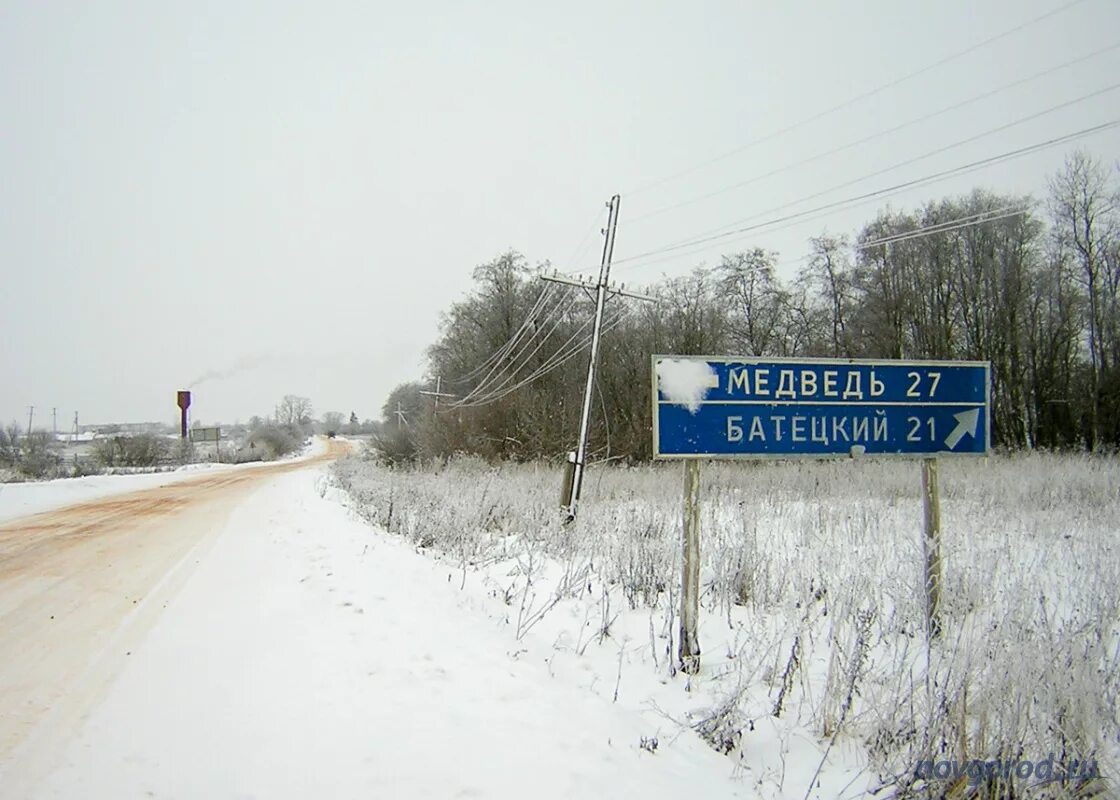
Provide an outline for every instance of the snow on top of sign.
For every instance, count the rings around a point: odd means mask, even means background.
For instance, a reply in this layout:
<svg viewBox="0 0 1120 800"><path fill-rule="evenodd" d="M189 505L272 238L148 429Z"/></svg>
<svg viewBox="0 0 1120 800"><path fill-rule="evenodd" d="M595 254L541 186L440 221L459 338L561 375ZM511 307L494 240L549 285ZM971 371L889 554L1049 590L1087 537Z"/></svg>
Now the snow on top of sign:
<svg viewBox="0 0 1120 800"><path fill-rule="evenodd" d="M686 407L693 415L697 412L702 401L710 388L718 387L718 375L712 367L704 361L688 359L664 359L657 362L658 387L669 402Z"/></svg>

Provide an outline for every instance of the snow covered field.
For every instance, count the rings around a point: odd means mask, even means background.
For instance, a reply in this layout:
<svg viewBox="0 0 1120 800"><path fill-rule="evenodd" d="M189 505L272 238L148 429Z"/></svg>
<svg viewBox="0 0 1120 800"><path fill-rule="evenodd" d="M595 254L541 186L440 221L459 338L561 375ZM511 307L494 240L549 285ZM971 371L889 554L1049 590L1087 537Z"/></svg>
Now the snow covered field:
<svg viewBox="0 0 1120 800"><path fill-rule="evenodd" d="M582 687L645 720L657 753L702 737L727 757L740 785L755 797L830 798L911 792L935 797L967 787L968 778L915 780L922 760L1017 760L1093 761L1100 779L1062 784L1011 777L999 789L1007 796L1090 796L1113 790L1120 761L1120 462L1099 457L1034 455L945 462L941 469L945 576L944 637L929 647L925 636L918 464L863 461L705 466L703 477L701 675L675 672L681 476L679 465L595 469L589 477L578 524L567 529L557 523L558 469L536 465L489 466L469 459L422 471L390 471L356 458L338 463L333 473L357 512L429 552L463 600L507 628L511 651L527 662L544 663L558 682Z"/></svg>

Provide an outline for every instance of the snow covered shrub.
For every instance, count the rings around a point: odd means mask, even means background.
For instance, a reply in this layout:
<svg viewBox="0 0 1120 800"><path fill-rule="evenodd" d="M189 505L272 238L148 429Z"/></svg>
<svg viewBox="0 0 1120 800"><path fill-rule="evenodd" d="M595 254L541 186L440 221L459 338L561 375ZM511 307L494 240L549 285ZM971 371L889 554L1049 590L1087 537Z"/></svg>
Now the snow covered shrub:
<svg viewBox="0 0 1120 800"><path fill-rule="evenodd" d="M168 458L170 449L167 439L151 434L139 434L130 436L121 435L97 439L93 445L94 457L105 467L149 467L163 462Z"/></svg>
<svg viewBox="0 0 1120 800"><path fill-rule="evenodd" d="M62 455L58 452L59 447L50 434L45 431L37 431L21 439L22 452L17 465L19 470L24 476L37 480L61 477L64 472Z"/></svg>
<svg viewBox="0 0 1120 800"><path fill-rule="evenodd" d="M193 442L188 438L179 438L172 447L172 460L176 463L182 465L194 462L195 458L195 448ZM235 464L236 462L236 452L235 454Z"/></svg>
<svg viewBox="0 0 1120 800"><path fill-rule="evenodd" d="M21 435L19 428L14 424L5 429L0 429L0 483L22 481L28 479L34 480L51 479L66 476L67 472L58 446L52 437L46 431L37 431L29 435Z"/></svg>
<svg viewBox="0 0 1120 800"><path fill-rule="evenodd" d="M417 458L418 448L413 433L408 429L397 426L388 425L374 433L369 444L378 458L385 464L391 466L404 466L412 463Z"/></svg>
<svg viewBox="0 0 1120 800"><path fill-rule="evenodd" d="M260 456L252 460L272 460L296 451L304 441L304 435L297 425L264 424L252 430L242 451L249 450L253 456Z"/></svg>
<svg viewBox="0 0 1120 800"><path fill-rule="evenodd" d="M0 427L0 466L5 467L14 467L20 456L19 441L21 437L19 428L15 425L11 425L6 429Z"/></svg>

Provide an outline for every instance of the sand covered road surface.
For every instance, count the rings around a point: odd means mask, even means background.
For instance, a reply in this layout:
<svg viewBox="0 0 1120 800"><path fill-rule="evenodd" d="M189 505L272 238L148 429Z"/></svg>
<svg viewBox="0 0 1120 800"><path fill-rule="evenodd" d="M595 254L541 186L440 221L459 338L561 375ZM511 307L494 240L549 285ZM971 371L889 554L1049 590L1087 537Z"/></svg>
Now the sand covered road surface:
<svg viewBox="0 0 1120 800"><path fill-rule="evenodd" d="M349 443L330 440L325 452L308 458L198 477L156 488L106 498L0 523L0 769L17 758L30 767L37 757L35 740L52 741L80 722L130 654L130 645L140 639L200 558L232 509L251 491L277 475L316 466L348 452Z"/></svg>

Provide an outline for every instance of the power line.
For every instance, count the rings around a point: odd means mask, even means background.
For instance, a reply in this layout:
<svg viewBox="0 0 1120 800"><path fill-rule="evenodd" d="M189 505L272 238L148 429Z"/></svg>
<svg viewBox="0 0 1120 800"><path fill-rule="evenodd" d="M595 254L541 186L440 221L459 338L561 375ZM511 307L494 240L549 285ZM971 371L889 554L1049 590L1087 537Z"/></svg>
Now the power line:
<svg viewBox="0 0 1120 800"><path fill-rule="evenodd" d="M528 357L511 370L511 364L522 357L525 351L521 350L512 356L512 359L505 359L495 364L484 380L480 381L462 397L458 400L451 403L458 407L482 397L486 397L498 390L511 380L511 374L516 374L528 361ZM535 353L545 341L549 340L545 337L532 353ZM531 345L535 338L535 333L529 344Z"/></svg>
<svg viewBox="0 0 1120 800"><path fill-rule="evenodd" d="M560 345L559 349L542 364L538 369L544 369L549 366L551 359L555 358L557 354L562 352L592 324L594 318L588 317L564 343ZM489 386L485 392L476 393L481 396L467 396L455 406L480 405L491 401L498 393L497 389L491 390ZM589 334L584 343L591 340Z"/></svg>
<svg viewBox="0 0 1120 800"><path fill-rule="evenodd" d="M1008 206L990 210L925 227L912 230L851 246L853 250L858 251L899 241L921 238L939 233L947 233L985 223L998 221L1027 213L1032 205L1020 207ZM807 254L802 256L785 260L773 265L775 270L807 262L812 259L813 254ZM663 258L632 266L646 266L671 259ZM985 214L996 214L981 218Z"/></svg>
<svg viewBox="0 0 1120 800"><path fill-rule="evenodd" d="M465 401L490 390L508 369L509 365L517 361L536 341L539 335L551 324L554 330L556 325L569 311L573 301L567 294L561 293L557 303L545 312L538 309L536 313L526 318L521 330L532 330L531 335L515 347L506 348L500 358L496 360L485 377L470 390L462 400ZM552 332L550 328L541 341L547 340L547 336Z"/></svg>
<svg viewBox="0 0 1120 800"><path fill-rule="evenodd" d="M582 338L578 344L570 347L563 345L539 367L517 383L491 395L476 399L471 402L453 404L457 408L468 408L486 405L501 399L547 375L584 351L591 343L592 335L588 334ZM612 319L604 324L602 332L604 334L614 329L634 313L628 309L616 313ZM585 330L590 323L589 319L579 330ZM574 334L567 342L575 338Z"/></svg>
<svg viewBox="0 0 1120 800"><path fill-rule="evenodd" d="M516 343L531 323L546 300L553 292L543 289L522 324L509 339L495 350L487 359L464 375L454 379L454 383L464 383L489 368L507 353ZM553 287L545 287L550 290Z"/></svg>
<svg viewBox="0 0 1120 800"><path fill-rule="evenodd" d="M547 311L543 311L546 302L555 292L542 292L517 331L481 365L455 381L457 383L464 383L484 369L488 369L485 375L467 395L468 397L477 392L492 380L504 360L516 359L535 338L540 329L536 322L549 319L565 300L561 297L559 302ZM528 340L521 342L522 336L531 328L533 332Z"/></svg>
<svg viewBox="0 0 1120 800"><path fill-rule="evenodd" d="M964 217L910 230L868 241L853 246L854 250L858 251L943 233L948 233L982 224L1020 216L1028 212L1032 206L1006 207L978 213Z"/></svg>
<svg viewBox="0 0 1120 800"><path fill-rule="evenodd" d="M542 378L569 361L589 346L593 335L588 334L576 345L567 350L562 348L552 355L538 368L514 384L505 388L463 405L462 407L477 407L489 404L501 399Z"/></svg>
<svg viewBox="0 0 1120 800"><path fill-rule="evenodd" d="M551 323L551 327L547 329L531 352L526 352L529 346L536 338L537 332L545 330L544 324L538 327L519 353L509 359L510 364L504 378L496 382L491 382L485 385L481 384L465 397L464 401L484 392L492 394L501 391L530 361L541 349L564 320L568 312L574 303L576 298L569 293L568 301L564 307Z"/></svg>
<svg viewBox="0 0 1120 800"><path fill-rule="evenodd" d="M540 349L568 314L575 300L568 295L562 295L558 303L543 316L540 321L533 324L531 336L523 342L516 351L510 353L506 359L514 371L518 369L529 361ZM536 341L536 347L531 351L528 350ZM520 359L521 363L512 367ZM541 341L537 341L539 335Z"/></svg>
<svg viewBox="0 0 1120 800"><path fill-rule="evenodd" d="M816 207L736 229L708 235L676 243L618 260L617 264L625 264L624 269L648 265L657 261L642 260L665 253L676 253L767 228L778 229L774 227L786 222L797 223L813 219L832 211L883 198L903 191L974 171L1120 126L1118 119L956 167L866 193L824 204ZM768 210L742 220L742 222L793 206L835 190L838 186ZM843 186L861 182L871 175L840 185Z"/></svg>
<svg viewBox="0 0 1120 800"><path fill-rule="evenodd" d="M631 218L626 225L631 226L641 221L739 189L799 167L804 166L894 133L909 127L965 107L1003 92L1023 85L1120 48L1120 41L1100 49L990 90L883 130L878 131L862 138L738 182Z"/></svg>
<svg viewBox="0 0 1120 800"><path fill-rule="evenodd" d="M466 397L479 391L491 376L499 363L508 356L510 361L515 360L519 355L509 355L523 334L534 322L537 314L547 298L556 291L556 284L552 283L547 285L538 296L537 300L519 329L513 336L491 354L487 359L471 370L453 381L460 384L468 381L487 370L491 371ZM567 264L575 263L582 255L595 229L599 226L602 215L602 209L597 207L595 214L581 239L567 261Z"/></svg>
<svg viewBox="0 0 1120 800"><path fill-rule="evenodd" d="M1056 104L1013 121L934 149L855 178L837 184L809 195L778 205L767 210L705 232L698 235L703 236L716 233L731 226L755 219L768 214L777 212L863 182L869 179L924 160L1009 129L1062 109L1085 101L1120 88L1120 81L1070 100ZM621 259L616 263L624 263L637 257Z"/></svg>
<svg viewBox="0 0 1120 800"><path fill-rule="evenodd" d="M660 179L640 185L623 194L632 196L668 183L712 164L717 163L758 145L778 138L806 125L824 118L836 112L902 84L962 57L1015 34L1049 18L1060 14L1086 0L1072 0L1056 8L1028 20L1012 28L948 55L932 63L814 114L779 130L755 139L715 157Z"/></svg>

